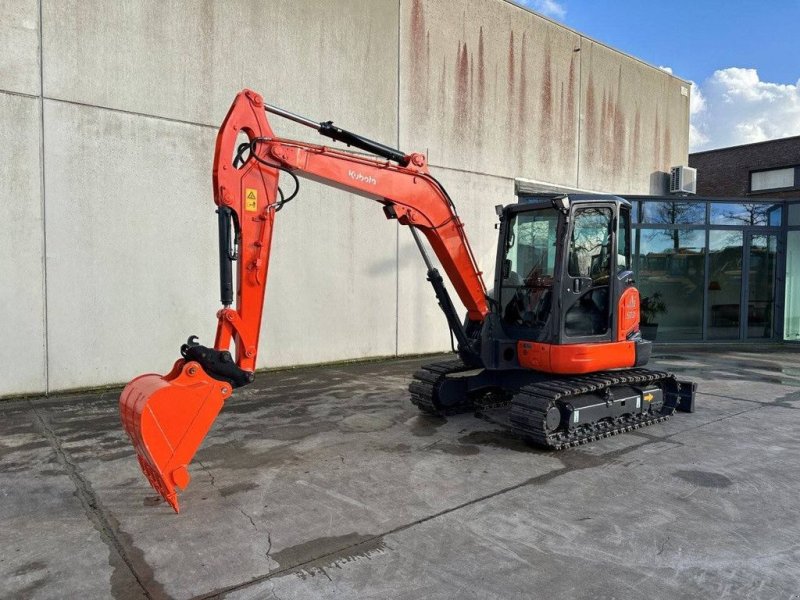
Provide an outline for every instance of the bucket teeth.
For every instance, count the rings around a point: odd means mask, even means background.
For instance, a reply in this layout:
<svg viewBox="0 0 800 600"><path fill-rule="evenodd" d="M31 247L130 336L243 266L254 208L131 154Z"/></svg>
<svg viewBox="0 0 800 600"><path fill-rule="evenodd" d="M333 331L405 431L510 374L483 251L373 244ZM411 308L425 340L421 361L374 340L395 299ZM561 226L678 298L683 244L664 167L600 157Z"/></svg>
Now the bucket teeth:
<svg viewBox="0 0 800 600"><path fill-rule="evenodd" d="M169 504L170 504L176 513L179 513L179 505L176 492L173 486L170 486L166 479L160 476L151 466L148 462L137 449L137 459L142 470L153 489Z"/></svg>
<svg viewBox="0 0 800 600"><path fill-rule="evenodd" d="M190 479L187 467L206 435L231 390L230 384L211 378L196 362L179 360L171 372L164 376L155 374L143 375L131 381L122 392L119 403L122 425L132 442L142 471L153 488L175 511L180 512L176 488L185 489Z"/></svg>

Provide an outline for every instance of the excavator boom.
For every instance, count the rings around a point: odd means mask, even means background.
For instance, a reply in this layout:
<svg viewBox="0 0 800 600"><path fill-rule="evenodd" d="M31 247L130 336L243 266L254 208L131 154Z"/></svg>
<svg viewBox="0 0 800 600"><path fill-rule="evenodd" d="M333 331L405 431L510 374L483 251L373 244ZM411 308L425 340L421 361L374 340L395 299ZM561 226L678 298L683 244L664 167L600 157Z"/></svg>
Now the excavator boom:
<svg viewBox="0 0 800 600"><path fill-rule="evenodd" d="M219 222L221 302L214 347L201 346L193 335L181 349L181 356L167 375L147 374L133 379L119 397L122 423L133 443L141 468L154 489L178 512L177 488L184 489L190 481L188 466L231 391L254 380L275 216L297 193L286 196L279 186L281 172L290 174L299 187L298 176L334 186L383 204L385 215L412 229L429 268L428 275L464 357L469 355L468 325L479 326L488 313L486 289L455 207L443 187L430 175L425 155L404 153L339 128L328 122L319 123L264 104L261 95L246 89L236 97L218 133L213 168L213 187ZM267 119L268 111L316 129L320 134L380 157L374 157L276 137ZM438 271L430 264L416 232L424 234L467 311L467 328L460 323Z"/></svg>

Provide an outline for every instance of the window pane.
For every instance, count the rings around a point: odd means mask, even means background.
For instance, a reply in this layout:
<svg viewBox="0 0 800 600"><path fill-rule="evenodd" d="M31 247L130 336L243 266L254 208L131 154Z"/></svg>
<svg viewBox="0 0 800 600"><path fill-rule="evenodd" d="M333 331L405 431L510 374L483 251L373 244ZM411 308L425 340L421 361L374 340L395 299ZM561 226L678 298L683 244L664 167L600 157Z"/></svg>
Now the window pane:
<svg viewBox="0 0 800 600"><path fill-rule="evenodd" d="M531 276L535 272L540 276L553 276L555 263L556 237L558 218L558 211L549 208L518 214L510 224L512 231L505 257L510 260L510 271L523 279Z"/></svg>
<svg viewBox="0 0 800 600"><path fill-rule="evenodd" d="M575 216L568 263L569 276L578 277L590 277L594 280L605 278L607 283L610 267L610 238L611 210L607 208L586 208L577 210Z"/></svg>
<svg viewBox="0 0 800 600"><path fill-rule="evenodd" d="M777 237L773 235L752 235L749 251L750 254L747 317L747 338L773 338L773 317L775 274L777 258Z"/></svg>
<svg viewBox="0 0 800 600"><path fill-rule="evenodd" d="M630 211L621 206L620 211L620 217L618 235L618 251L617 266L618 272L622 272L631 268L629 263L630 251Z"/></svg>
<svg viewBox="0 0 800 600"><path fill-rule="evenodd" d="M755 203L711 203L711 224L716 225L757 226L779 226L781 221L781 204Z"/></svg>
<svg viewBox="0 0 800 600"><path fill-rule="evenodd" d="M742 282L743 235L742 231L717 231L711 230L709 238L709 250L708 321L708 338L713 340L724 339L740 339L741 290Z"/></svg>
<svg viewBox="0 0 800 600"><path fill-rule="evenodd" d="M642 202L642 222L650 224L701 224L705 223L705 202L693 201L695 202Z"/></svg>
<svg viewBox="0 0 800 600"><path fill-rule="evenodd" d="M795 184L794 180L795 170L793 166L789 168L777 169L751 173L751 191L755 191L793 187Z"/></svg>
<svg viewBox="0 0 800 600"><path fill-rule="evenodd" d="M785 312L784 325L784 340L800 341L800 231L789 231L787 240L786 271ZM800 213L800 205L797 205L798 211Z"/></svg>
<svg viewBox="0 0 800 600"><path fill-rule="evenodd" d="M800 226L800 203L796 203L788 205L788 226Z"/></svg>
<svg viewBox="0 0 800 600"><path fill-rule="evenodd" d="M640 202L637 200L630 200L631 204L631 216L633 223L639 223L640 220L639 217Z"/></svg>
<svg viewBox="0 0 800 600"><path fill-rule="evenodd" d="M641 229L638 236L638 279L641 283L640 292L642 299L642 331L645 338L663 340L701 340L702 334L705 252L705 231L691 230Z"/></svg>
<svg viewBox="0 0 800 600"><path fill-rule="evenodd" d="M768 222L769 226L780 226L783 207L781 204L772 204L767 211L768 217Z"/></svg>
<svg viewBox="0 0 800 600"><path fill-rule="evenodd" d="M500 294L501 308L504 322L510 325L531 327L542 323L549 313L549 307L556 257L556 241L559 213L552 208L519 213L510 224L511 231L507 243Z"/></svg>

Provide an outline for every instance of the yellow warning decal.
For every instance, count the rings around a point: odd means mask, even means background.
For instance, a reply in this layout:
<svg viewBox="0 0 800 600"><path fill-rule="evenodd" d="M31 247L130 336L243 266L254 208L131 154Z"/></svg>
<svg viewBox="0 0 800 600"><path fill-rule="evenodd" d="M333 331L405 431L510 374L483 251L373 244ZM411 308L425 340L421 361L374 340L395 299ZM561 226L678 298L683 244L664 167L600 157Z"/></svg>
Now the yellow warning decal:
<svg viewBox="0 0 800 600"><path fill-rule="evenodd" d="M251 188L246 188L245 193L245 210L249 212L257 212L258 208L258 194L257 189Z"/></svg>
<svg viewBox="0 0 800 600"><path fill-rule="evenodd" d="M652 393L648 393L644 395L643 398L645 402L650 402L652 401L654 397Z"/></svg>

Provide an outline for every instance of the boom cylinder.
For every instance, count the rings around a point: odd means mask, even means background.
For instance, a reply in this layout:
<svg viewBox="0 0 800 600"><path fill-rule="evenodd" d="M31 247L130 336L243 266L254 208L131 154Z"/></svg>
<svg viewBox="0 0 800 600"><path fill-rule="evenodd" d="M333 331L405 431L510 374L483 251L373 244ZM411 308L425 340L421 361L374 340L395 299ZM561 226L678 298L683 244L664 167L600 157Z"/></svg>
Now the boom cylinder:
<svg viewBox="0 0 800 600"><path fill-rule="evenodd" d="M233 301L232 257L230 253L231 251L231 237L232 211L230 208L221 206L217 209L218 219L219 243L220 275L220 294L221 304L226 307L230 306Z"/></svg>
<svg viewBox="0 0 800 600"><path fill-rule="evenodd" d="M310 119L272 105L264 103L265 110L305 126L315 129L322 135L343 143L405 166L410 163L410 156L399 150L340 128L336 126L330 121L317 123Z"/></svg>
<svg viewBox="0 0 800 600"><path fill-rule="evenodd" d="M466 351L469 346L469 341L464 328L458 317L458 314L447 290L442 277L438 270L433 265L415 228L409 227L428 270L427 279L431 284L433 288L440 307L444 313L448 323L449 328L455 337L460 350Z"/></svg>

